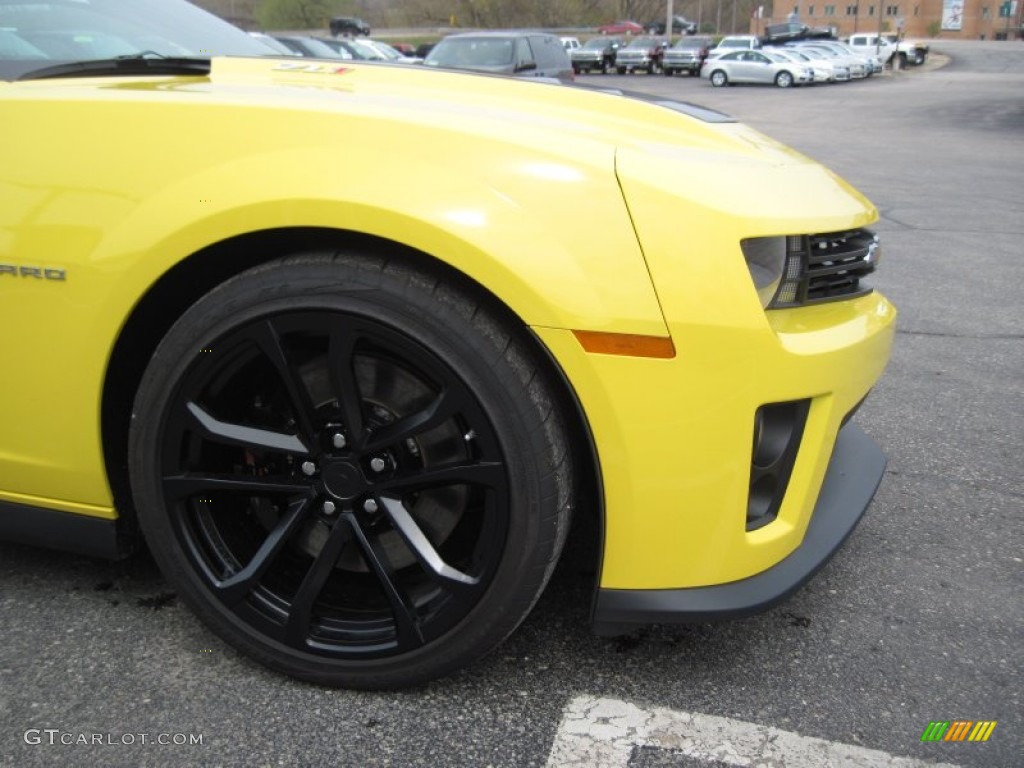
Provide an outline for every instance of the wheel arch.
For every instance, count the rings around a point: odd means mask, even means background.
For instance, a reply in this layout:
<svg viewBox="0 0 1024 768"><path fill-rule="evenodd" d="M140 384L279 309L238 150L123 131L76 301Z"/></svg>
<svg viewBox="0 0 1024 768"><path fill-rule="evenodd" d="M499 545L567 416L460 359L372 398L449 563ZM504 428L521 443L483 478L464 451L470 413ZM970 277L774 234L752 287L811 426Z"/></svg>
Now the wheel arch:
<svg viewBox="0 0 1024 768"><path fill-rule="evenodd" d="M311 227L262 230L228 238L199 250L174 265L156 281L134 307L124 323L111 351L102 390L100 425L104 464L118 519L118 532L126 554L139 539L128 472L128 441L134 398L150 358L170 328L192 304L219 284L248 269L293 254L342 249L402 260L406 264L439 274L483 300L502 319L523 329L521 336L547 374L565 421L570 445L578 447L573 453L576 505L593 510L600 537L604 530L604 507L597 452L590 426L572 383L552 353L511 308L485 286L432 255L393 240L357 232ZM598 541L599 553L603 550L603 541Z"/></svg>

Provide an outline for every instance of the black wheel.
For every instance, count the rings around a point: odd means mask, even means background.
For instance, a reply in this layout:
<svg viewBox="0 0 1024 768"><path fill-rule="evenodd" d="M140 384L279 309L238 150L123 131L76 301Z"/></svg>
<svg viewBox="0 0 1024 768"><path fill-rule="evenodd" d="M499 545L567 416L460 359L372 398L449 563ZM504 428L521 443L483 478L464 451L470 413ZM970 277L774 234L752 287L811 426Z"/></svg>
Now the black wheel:
<svg viewBox="0 0 1024 768"><path fill-rule="evenodd" d="M674 70L669 68L663 68L662 71L663 75L671 77L674 74Z"/></svg>
<svg viewBox="0 0 1024 768"><path fill-rule="evenodd" d="M627 69L624 67L617 67L616 70L619 75L624 75L627 73Z"/></svg>
<svg viewBox="0 0 1024 768"><path fill-rule="evenodd" d="M313 255L293 258L245 272L203 297L172 327L153 357L137 395L130 438L130 473L141 528L157 563L185 602L220 636L254 658L289 675L324 684L363 688L390 688L411 685L451 672L484 654L504 639L528 613L552 572L568 527L570 474L562 425L546 380L515 325L467 293L420 271L358 257Z"/></svg>
<svg viewBox="0 0 1024 768"><path fill-rule="evenodd" d="M710 81L713 86L718 87L722 87L728 84L728 75L722 70L716 70L710 74Z"/></svg>
<svg viewBox="0 0 1024 768"><path fill-rule="evenodd" d="M780 71L775 78L775 83L778 87L785 88L791 87L794 83L793 75L787 71Z"/></svg>

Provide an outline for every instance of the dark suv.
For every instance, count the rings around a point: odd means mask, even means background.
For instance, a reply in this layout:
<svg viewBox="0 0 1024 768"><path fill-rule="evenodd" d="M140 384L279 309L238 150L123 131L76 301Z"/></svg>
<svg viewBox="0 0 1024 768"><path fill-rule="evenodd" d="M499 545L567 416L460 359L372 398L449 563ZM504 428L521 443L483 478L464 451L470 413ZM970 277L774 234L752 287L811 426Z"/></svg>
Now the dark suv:
<svg viewBox="0 0 1024 768"><path fill-rule="evenodd" d="M330 20L329 25L330 34L335 37L340 35L349 36L356 36L360 35L369 36L371 33L371 28L366 22L359 18L351 17L335 17Z"/></svg>
<svg viewBox="0 0 1024 768"><path fill-rule="evenodd" d="M829 39L836 39L830 28L812 28L800 23L792 22L776 24L770 24L765 27L764 33L760 38L763 45L775 45L798 40Z"/></svg>
<svg viewBox="0 0 1024 768"><path fill-rule="evenodd" d="M557 36L551 34L528 31L508 31L502 30L449 35L440 41L425 58L424 65L430 66L527 77L547 77L570 81L574 79L574 72L568 54Z"/></svg>
<svg viewBox="0 0 1024 768"><path fill-rule="evenodd" d="M622 45L622 39L618 37L601 36L590 39L582 46L571 50L570 55L573 69L576 74L589 72L596 70L604 74L614 67L617 49Z"/></svg>

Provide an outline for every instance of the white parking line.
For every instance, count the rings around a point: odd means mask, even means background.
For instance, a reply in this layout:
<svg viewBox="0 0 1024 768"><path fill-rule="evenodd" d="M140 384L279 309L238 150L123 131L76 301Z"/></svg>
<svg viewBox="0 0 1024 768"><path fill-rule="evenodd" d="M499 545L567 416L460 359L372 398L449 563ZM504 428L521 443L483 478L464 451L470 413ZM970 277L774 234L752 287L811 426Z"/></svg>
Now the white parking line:
<svg viewBox="0 0 1024 768"><path fill-rule="evenodd" d="M626 701L579 695L565 709L547 764L548 768L627 768L635 749L646 747L662 749L689 759L688 764L695 760L706 761L710 764L742 767L783 766L794 768L958 768L953 765L890 755L886 752L805 736L775 728L727 718L660 708L642 709Z"/></svg>

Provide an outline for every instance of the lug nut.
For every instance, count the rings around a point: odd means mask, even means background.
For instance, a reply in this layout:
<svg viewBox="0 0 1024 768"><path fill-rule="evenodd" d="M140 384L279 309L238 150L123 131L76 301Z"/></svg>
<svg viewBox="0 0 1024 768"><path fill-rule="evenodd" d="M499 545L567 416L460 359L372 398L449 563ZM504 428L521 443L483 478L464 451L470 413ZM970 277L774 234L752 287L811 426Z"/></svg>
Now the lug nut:
<svg viewBox="0 0 1024 768"><path fill-rule="evenodd" d="M376 472L382 472L386 468L387 464L384 458L379 457L375 457L371 459L370 464L371 469Z"/></svg>
<svg viewBox="0 0 1024 768"><path fill-rule="evenodd" d="M302 472L308 476L312 476L316 471L316 466L314 462L310 461L305 461L301 466Z"/></svg>
<svg viewBox="0 0 1024 768"><path fill-rule="evenodd" d="M326 501L323 505L322 510L324 514L329 515L333 515L336 510L336 505L330 501Z"/></svg>
<svg viewBox="0 0 1024 768"><path fill-rule="evenodd" d="M343 448L347 445L347 441L344 434L339 433L335 433L332 437L332 443L333 447L339 449Z"/></svg>
<svg viewBox="0 0 1024 768"><path fill-rule="evenodd" d="M368 513L374 513L378 511L378 506L375 500L371 499L368 499L364 502L363 507L364 511Z"/></svg>

